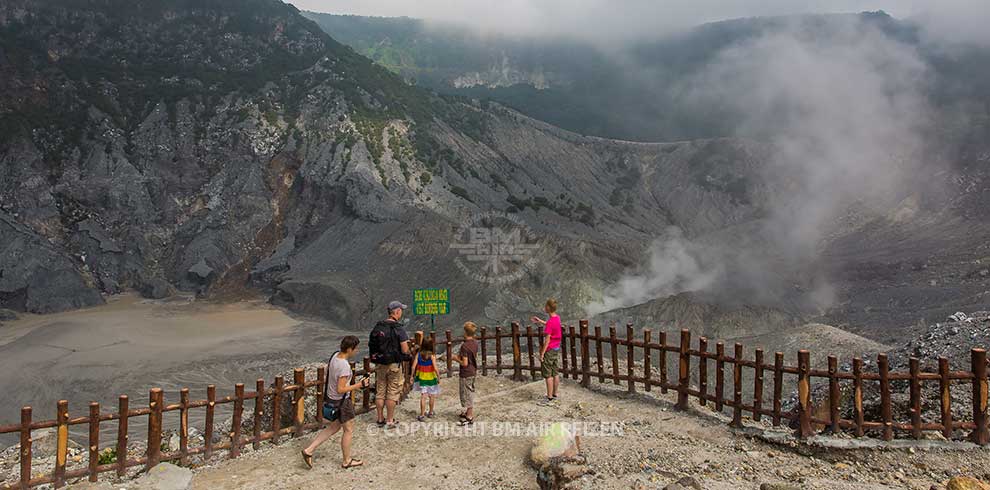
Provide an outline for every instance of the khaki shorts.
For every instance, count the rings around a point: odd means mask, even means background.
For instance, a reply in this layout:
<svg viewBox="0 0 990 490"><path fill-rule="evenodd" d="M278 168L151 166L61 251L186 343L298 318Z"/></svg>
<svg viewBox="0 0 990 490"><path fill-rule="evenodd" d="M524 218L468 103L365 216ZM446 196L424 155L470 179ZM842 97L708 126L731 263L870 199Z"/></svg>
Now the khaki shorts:
<svg viewBox="0 0 990 490"><path fill-rule="evenodd" d="M376 365L375 369L376 379L376 399L399 402L403 384L403 379L401 363L392 363L394 364Z"/></svg>
<svg viewBox="0 0 990 490"><path fill-rule="evenodd" d="M559 375L558 365L559 361L559 350L547 350L544 355L541 365L541 373L544 378L551 378Z"/></svg>
<svg viewBox="0 0 990 490"><path fill-rule="evenodd" d="M463 408L473 408L474 404L475 388L475 377L463 377L459 379L459 390L460 402Z"/></svg>

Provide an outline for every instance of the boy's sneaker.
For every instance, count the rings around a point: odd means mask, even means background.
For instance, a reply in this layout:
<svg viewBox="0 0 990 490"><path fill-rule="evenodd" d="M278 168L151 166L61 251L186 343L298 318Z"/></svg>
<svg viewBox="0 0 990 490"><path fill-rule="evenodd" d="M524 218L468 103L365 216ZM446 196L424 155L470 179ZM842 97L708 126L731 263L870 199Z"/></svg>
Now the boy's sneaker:
<svg viewBox="0 0 990 490"><path fill-rule="evenodd" d="M418 415L420 416L417 416L417 421L420 422L424 422L426 417L427 416L422 415Z"/></svg>
<svg viewBox="0 0 990 490"><path fill-rule="evenodd" d="M426 414L427 419L428 418L433 418L434 416L434 412L430 412Z"/></svg>

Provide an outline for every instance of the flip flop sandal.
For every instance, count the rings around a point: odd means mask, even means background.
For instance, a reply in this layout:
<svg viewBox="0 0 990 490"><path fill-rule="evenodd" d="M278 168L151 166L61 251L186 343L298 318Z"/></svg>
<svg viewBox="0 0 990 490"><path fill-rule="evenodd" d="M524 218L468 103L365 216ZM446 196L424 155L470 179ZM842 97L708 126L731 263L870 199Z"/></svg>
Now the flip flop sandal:
<svg viewBox="0 0 990 490"><path fill-rule="evenodd" d="M470 419L465 417L459 424L461 426L468 426L473 424L474 420L475 419Z"/></svg>
<svg viewBox="0 0 990 490"><path fill-rule="evenodd" d="M307 465L308 469L313 469L313 455L309 455L304 452L306 451L301 451L302 456L305 464Z"/></svg>
<svg viewBox="0 0 990 490"><path fill-rule="evenodd" d="M361 460L355 458L351 458L350 461L345 464L341 465L342 469L346 469L363 466L364 462Z"/></svg>
<svg viewBox="0 0 990 490"><path fill-rule="evenodd" d="M419 415L421 416L417 416L416 420L419 422L424 422L424 421L426 417L423 415Z"/></svg>

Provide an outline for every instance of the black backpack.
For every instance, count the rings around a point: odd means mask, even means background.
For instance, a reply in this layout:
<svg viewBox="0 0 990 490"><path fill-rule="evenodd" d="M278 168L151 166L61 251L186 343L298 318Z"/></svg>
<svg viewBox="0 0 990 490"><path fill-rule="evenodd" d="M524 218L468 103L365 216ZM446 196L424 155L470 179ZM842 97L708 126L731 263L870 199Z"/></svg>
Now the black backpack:
<svg viewBox="0 0 990 490"><path fill-rule="evenodd" d="M396 322L390 321L379 321L375 326L371 332L369 340L369 346L370 360L376 364L390 364L402 362L402 355L399 336L395 329L402 327Z"/></svg>

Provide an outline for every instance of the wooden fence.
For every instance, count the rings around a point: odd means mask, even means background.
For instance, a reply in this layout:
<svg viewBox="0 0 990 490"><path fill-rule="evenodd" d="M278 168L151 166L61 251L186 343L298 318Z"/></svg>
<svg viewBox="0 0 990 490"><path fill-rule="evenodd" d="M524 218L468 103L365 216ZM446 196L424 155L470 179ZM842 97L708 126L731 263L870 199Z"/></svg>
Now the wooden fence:
<svg viewBox="0 0 990 490"><path fill-rule="evenodd" d="M691 397L719 412L731 410L731 426L741 427L745 415L758 423L765 415L773 425L794 421L798 438L813 436L817 426L834 433L849 431L857 437L875 436L891 441L896 432L920 439L925 431L937 431L949 439L958 431L968 431L969 440L983 446L990 442L987 421L988 378L986 350L974 348L971 352L971 371L950 371L948 359L940 357L938 373L921 372L918 358L909 359L909 372L890 372L887 355L878 355L876 372L864 372L862 359L853 359L851 371L839 369L836 357L828 356L826 370L812 369L809 351L797 351L797 365L786 365L784 353L775 351L772 364L765 359L764 352L756 348L751 359L744 357L744 346L735 343L732 356L726 355L724 343L718 341L712 353L708 339L702 337L693 345L690 331L681 329L678 343L668 343L667 333L644 329L638 338L631 324L620 338L614 326L604 335L598 326L590 333L587 321L581 321L578 328L566 326L561 344L560 373L590 388L592 381L625 385L628 392L657 389L676 392L678 409L687 409ZM49 483L57 488L76 478L97 481L99 474L113 472L121 478L133 467L149 468L165 460L186 464L192 455L200 455L207 460L222 450L227 458L236 458L248 444L257 450L264 441L278 442L283 436L296 437L321 426L319 409L315 420L306 421L305 399L311 395L318 408L322 404L326 367L318 368L316 379L305 380L305 369L296 368L290 385L280 375L269 388L263 379L257 379L254 391L246 392L243 384L234 385L234 395L217 398L215 385L207 386L207 399L190 401L188 388L180 389L178 403L166 404L162 389L150 389L148 405L132 410L128 396L120 395L117 412L105 413L99 403L89 403L87 416L70 417L68 401L58 401L55 419L35 423L31 406L22 408L20 423L0 427L0 434L20 433L20 480L0 483L0 490L25 489ZM513 323L507 333L502 327L480 329L480 374L511 372L513 380L539 379L540 368L537 360L544 341L543 329ZM32 431L56 428L57 442L53 473L32 478ZM67 471L68 428L88 424L88 465ZM892 381L908 381L910 388L909 422L895 422L892 411ZM117 421L116 462L100 465L100 423ZM922 386L924 382L939 383L939 423L922 422ZM972 419L954 421L952 407L954 403L951 384L971 384ZM146 450L141 454L128 454L128 423L135 417L147 417ZM179 450L166 452L162 448L164 414L178 411ZM878 383L881 402L880 420L867 420L863 405L864 384ZM431 332L438 354L445 354L446 376L451 377L455 367L450 352L464 338L454 338L449 329L440 340ZM204 445L189 448L189 412L205 409ZM216 407L232 403L230 431L214 443ZM827 380L827 411L823 414L812 409L812 388L814 378ZM788 411L782 409L785 376L790 376L798 388L797 409ZM853 419L841 418L841 385L851 385ZM371 386L354 399L359 415L374 409ZM246 403L252 403L254 418L250 434L242 431ZM281 410L284 399L292 401L292 424L283 425ZM373 373L368 357L353 370L357 376ZM265 404L271 402L271 424L262 425ZM731 368L731 395L726 397L726 368ZM752 370L751 384L744 385L743 369ZM411 364L405 361L403 368L407 381L411 379ZM668 371L668 360L677 366L673 380ZM764 391L772 386L772 400L764 400ZM750 404L743 402L743 393L751 390ZM416 332L415 346L424 338L423 332ZM406 398L412 383L406 382L402 396ZM709 390L712 364L715 386Z"/></svg>

